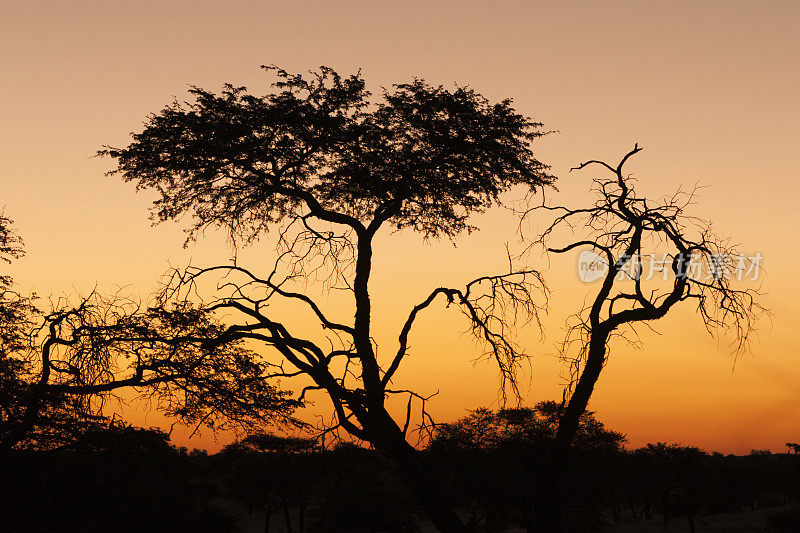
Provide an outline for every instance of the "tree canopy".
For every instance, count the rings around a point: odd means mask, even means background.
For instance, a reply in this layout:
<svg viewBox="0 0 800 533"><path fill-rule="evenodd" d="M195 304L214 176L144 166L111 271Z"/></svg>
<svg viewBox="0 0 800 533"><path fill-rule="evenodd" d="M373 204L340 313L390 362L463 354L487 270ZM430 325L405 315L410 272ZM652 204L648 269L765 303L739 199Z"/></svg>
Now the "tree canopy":
<svg viewBox="0 0 800 533"><path fill-rule="evenodd" d="M383 90L379 98L373 99L360 73L344 77L326 66L306 77L273 67L263 67L279 76L270 94L253 96L244 88L226 84L220 95L194 86L190 91L194 102L176 102L150 117L143 131L125 148L106 147L99 153L118 159L118 168L113 171L140 188L155 188L162 194L153 211L158 220L174 219L191 212L195 230L219 225L244 238L253 238L271 223L304 214L363 230L387 222L396 228L410 227L428 236L452 236L471 228L468 217L498 202L499 195L518 184L533 188L552 183L548 167L535 158L529 142L544 134L539 123L516 112L508 99L493 103L467 87L432 86L419 79Z"/></svg>

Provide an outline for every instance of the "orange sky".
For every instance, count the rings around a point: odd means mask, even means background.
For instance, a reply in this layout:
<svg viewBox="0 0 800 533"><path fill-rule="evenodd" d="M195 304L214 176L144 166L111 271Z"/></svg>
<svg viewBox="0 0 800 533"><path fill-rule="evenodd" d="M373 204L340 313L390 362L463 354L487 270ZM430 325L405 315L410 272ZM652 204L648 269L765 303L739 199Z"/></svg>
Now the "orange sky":
<svg viewBox="0 0 800 533"><path fill-rule="evenodd" d="M709 338L691 309L682 309L656 326L661 334L644 333L644 350L615 349L590 405L612 428L626 432L633 446L656 440L681 442L732 453L763 447L782 451L784 441L800 439L800 376L798 312L797 175L800 168L800 31L800 6L795 2L461 2L146 2L126 3L66 2L5 3L0 21L0 200L24 237L29 255L12 268L18 284L44 295L126 286L144 296L169 264L208 263L229 258L220 235L183 251L181 227L173 224L150 228L146 210L152 197L103 174L112 162L89 157L103 144L124 145L146 117L194 84L217 90L227 80L258 93L269 79L257 66L269 62L300 71L326 64L345 72L360 68L372 88L422 77L433 83L465 82L490 98L514 97L516 108L560 132L538 142L538 155L560 176L558 200L575 205L585 200L591 172L567 174L568 167L588 158L616 159L638 142L647 149L630 163L643 191L659 195L698 181L705 185L696 212L741 243L741 250L763 254L767 271L765 304L775 313L772 322L764 322L753 352L734 361L723 343ZM422 246L414 236L385 235L377 249L374 289L376 333L389 349L410 306L444 281L455 284L503 266L503 242L513 238L513 221L497 212L477 220L484 230L468 239ZM476 352L458 316L440 309L425 316L412 338L414 355L397 378L423 392L441 391L432 409L441 421L463 415L466 409L497 404L497 375L491 364L471 364ZM559 396L559 366L552 354L565 316L581 302L587 288L578 281L573 256L552 263L547 275L555 296L544 341L533 331L522 335L534 362L525 382L526 403ZM211 435L189 442L189 446L214 446ZM688 349L674 350L676 338ZM267 249L252 253L265 258Z"/></svg>

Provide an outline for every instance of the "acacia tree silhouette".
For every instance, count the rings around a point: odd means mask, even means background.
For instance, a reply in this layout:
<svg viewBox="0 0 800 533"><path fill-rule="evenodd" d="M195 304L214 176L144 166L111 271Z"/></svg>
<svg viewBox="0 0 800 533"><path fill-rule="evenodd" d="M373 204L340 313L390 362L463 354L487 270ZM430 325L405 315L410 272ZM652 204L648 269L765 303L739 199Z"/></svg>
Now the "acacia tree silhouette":
<svg viewBox="0 0 800 533"><path fill-rule="evenodd" d="M624 164L642 149L637 145L615 166L596 160L587 161L571 170L579 170L592 165L600 166L612 173L613 178L595 178L593 189L598 199L594 205L584 208L541 205L528 212L543 210L558 214L535 242L544 245L549 252L561 254L579 248L590 248L607 269L598 290L587 306L573 317L560 350L563 358L570 363L571 378L565 391L551 463L551 480L541 500L540 517L544 530L555 531L563 528L559 511L559 475L577 431L578 425L609 355L609 342L616 337L638 344L634 326L662 318L677 304L688 301L695 303L698 314L710 333L720 331L732 333L734 352L746 350L757 319L766 311L757 301L758 291L751 288L736 288L732 281L732 269L743 266L728 263L733 259L747 263L751 260L731 247L728 240L715 235L709 222L687 215L686 210L693 202L694 192L678 192L662 201L653 202L637 195L632 178L624 176ZM664 252L662 280L646 282L641 257L653 257L656 252ZM563 227L587 231L584 238L558 248L547 246L556 230ZM530 530L540 530L533 524Z"/></svg>
<svg viewBox="0 0 800 533"><path fill-rule="evenodd" d="M37 308L34 297L23 296L13 289L13 279L3 275L0 288L0 451L5 452L17 447L49 448L66 445L105 422L102 410L104 401L121 389L134 389L156 402L165 413L190 424L224 427L253 427L269 420L280 423L293 423L291 414L298 403L262 377L264 369L240 342L213 344L205 341L220 334L222 326L205 311L183 307L142 309L136 302L118 297L105 298L95 292L73 304L66 299L51 300L49 312ZM0 217L0 257L8 261L23 255L22 240L12 231L10 218Z"/></svg>
<svg viewBox="0 0 800 533"><path fill-rule="evenodd" d="M414 399L421 402L422 421L428 420L423 396L411 390L391 388L392 379L408 352L408 336L419 313L432 305L439 295L463 312L476 336L487 344L487 353L497 361L505 385L515 388L514 371L523 354L509 336L514 319L539 319L534 299L544 288L537 271L510 268L508 273L477 278L459 289L439 287L411 311L400 331L397 350L389 360L380 361L372 337L370 283L374 240L380 229L411 230L427 238L452 237L473 229L469 217L501 202L501 194L518 185L532 191L555 180L534 156L530 143L542 135L541 125L516 112L508 99L493 104L471 89L459 87L452 91L417 80L383 91L378 101L372 101L360 73L344 77L326 66L304 77L273 67L263 67L279 76L273 92L258 98L244 88L226 85L219 96L195 86L193 103L174 103L152 117L127 148L107 147L98 153L118 160L114 172L141 189L156 189L162 197L153 204L157 221L175 220L188 213L194 217L188 240L207 228L225 228L235 241L249 243L276 227L278 257L271 271L261 275L236 263L174 272L163 300L187 301L203 279L220 273L225 279L212 301L200 305L206 311L227 311L233 324L215 342L245 339L271 348L286 366L268 375L277 380L301 376L312 381L296 398L303 402L307 390L324 390L336 413L335 426L389 454L404 468L430 519L440 530L461 531L464 525L452 510L443 507L414 447L406 441ZM316 285L342 289L352 296L353 321L332 320L308 288ZM280 301L302 305L320 327L319 337L296 333L276 308ZM408 395L407 416L401 425L390 416L385 402L390 394Z"/></svg>

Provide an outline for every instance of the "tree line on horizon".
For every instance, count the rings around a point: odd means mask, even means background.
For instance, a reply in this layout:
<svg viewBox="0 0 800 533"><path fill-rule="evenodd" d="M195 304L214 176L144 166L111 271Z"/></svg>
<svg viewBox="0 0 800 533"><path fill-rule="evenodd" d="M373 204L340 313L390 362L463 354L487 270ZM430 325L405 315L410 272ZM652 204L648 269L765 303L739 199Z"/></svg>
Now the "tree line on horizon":
<svg viewBox="0 0 800 533"><path fill-rule="evenodd" d="M504 400L519 401L517 379L528 350L515 339L519 328L537 327L552 295L541 272L527 265L535 249L552 255L589 248L607 267L587 305L573 316L560 351L570 376L562 402L549 404L549 434L537 451L544 458L525 492L530 492L520 524L530 531L561 531L568 523L567 474L578 462L582 420L615 338L636 342L636 327L665 317L676 305L694 304L701 321L711 332L731 333L735 350L745 350L762 308L753 289L739 287L719 271L718 257L736 253L709 223L686 213L695 199L691 191L656 200L641 197L624 165L642 149L636 144L616 165L592 159L573 169L598 168L605 174L592 180L593 203L572 208L548 203L541 192L556 183L549 167L535 157L532 144L547 133L539 123L515 111L509 98L493 103L469 87L444 88L418 79L371 94L360 74L344 76L325 66L305 76L266 66L278 78L264 97L252 95L246 88L228 85L218 94L193 86L189 102L174 102L152 115L127 147L104 147L98 154L113 159L116 166L109 174L159 194L151 214L156 222L188 220L187 245L211 229L225 231L236 246L256 246L267 236L276 260L265 270L251 268L235 260L214 265L192 265L169 272L160 291L147 303L95 292L77 299L42 300L21 293L8 275L0 278L0 452L6 458L31 448L58 448L89 429L108 426L104 402L122 390L136 390L177 422L216 430L234 428L250 434L270 428L299 428L361 441L393 461L427 518L441 531L466 531L472 527L442 493L442 473L409 440L410 431L439 431L427 411L428 395L397 383L396 374L407 358L414 325L433 307L443 305L461 313L487 358L497 365ZM508 256L508 271L483 275L456 287L436 287L409 311L388 354L379 357L372 327L373 244L386 230L414 233L430 241L451 240L475 230L470 217L493 207L509 207L519 216L521 229L535 217L548 217L544 230L533 236L521 230L524 250ZM669 282L652 285L631 266L632 259L656 248L669 251ZM312 397L329 402L335 421L313 429L295 415ZM5 214L0 219L0 259L9 262L23 255L22 242ZM330 316L315 290L343 292L351 297L352 317ZM283 303L300 305L307 313L298 324L279 312ZM387 406L390 398L402 398L407 404L404 418L393 417ZM312 324L317 328L310 334L296 333Z"/></svg>
<svg viewBox="0 0 800 533"><path fill-rule="evenodd" d="M215 454L175 447L164 430L136 428L118 420L84 430L71 441L48 449L26 449L0 459L0 484L7 488L0 497L4 528L23 531L51 531L55 523L64 531L205 531L228 532L257 530L287 532L418 532L426 516L398 465L378 451L341 440L324 448L315 438L259 433L244 436ZM564 528L569 531L607 531L628 524L680 524L691 532L716 515L738 513L761 519L764 531L795 531L800 519L800 456L794 451L778 454L759 449L742 456L708 453L694 446L658 443L626 450L624 434L609 429L588 411L582 416L563 488ZM536 507L536 483L546 482L546 457L557 428L558 402L541 402L532 408L476 409L459 420L438 425L428 445L420 451L423 463L436 474L438 494L461 516L469 530L495 532L525 525L528 509Z"/></svg>

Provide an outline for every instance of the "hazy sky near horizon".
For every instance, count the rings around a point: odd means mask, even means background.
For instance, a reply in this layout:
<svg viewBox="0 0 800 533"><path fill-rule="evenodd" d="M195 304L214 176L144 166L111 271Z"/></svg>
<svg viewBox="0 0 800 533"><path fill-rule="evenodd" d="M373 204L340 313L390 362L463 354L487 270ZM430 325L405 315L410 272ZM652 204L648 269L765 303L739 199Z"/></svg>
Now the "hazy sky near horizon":
<svg viewBox="0 0 800 533"><path fill-rule="evenodd" d="M685 185L703 184L695 212L740 244L743 251L764 256L764 304L772 309L773 319L762 323L751 354L732 358L725 341L709 337L691 307L682 309L642 334L642 350L616 345L590 405L611 428L626 432L632 446L652 441L684 442L715 450L741 452L756 448L782 450L784 442L800 439L800 354L798 255L800 143L800 4L792 1L738 2L155 2L3 2L0 23L0 202L25 240L28 255L11 268L20 288L48 295L122 287L145 296L170 264L221 262L230 257L223 237L216 234L184 250L181 224L151 226L146 213L153 196L105 175L113 162L91 157L103 144L125 145L149 114L186 95L191 84L217 90L227 81L263 95L272 78L258 66L273 63L294 72L329 65L344 73L360 70L373 91L417 76L435 84L467 84L493 100L512 96L516 108L556 131L536 144L537 156L560 178L553 199L576 206L586 202L593 171L567 172L577 162L597 158L615 162L637 142L646 148L629 164L643 191L658 197ZM456 284L504 266L504 242L514 239L514 221L491 212L476 221L483 230L452 245L444 242L423 245L415 236L384 234L377 248L373 288L377 330L389 349L409 308L442 282ZM412 339L415 354L398 378L423 393L440 392L431 408L440 421L454 418L475 407L498 405L496 370L488 363L472 364L477 353L457 315L442 308L425 316ZM588 289L577 277L575 256L533 266L544 268L554 294L543 341L535 330L521 335L534 359L524 382L524 403L560 397L561 367L554 355L565 317L579 308ZM271 250L266 246L248 253L267 262ZM216 446L207 434L189 446Z"/></svg>

